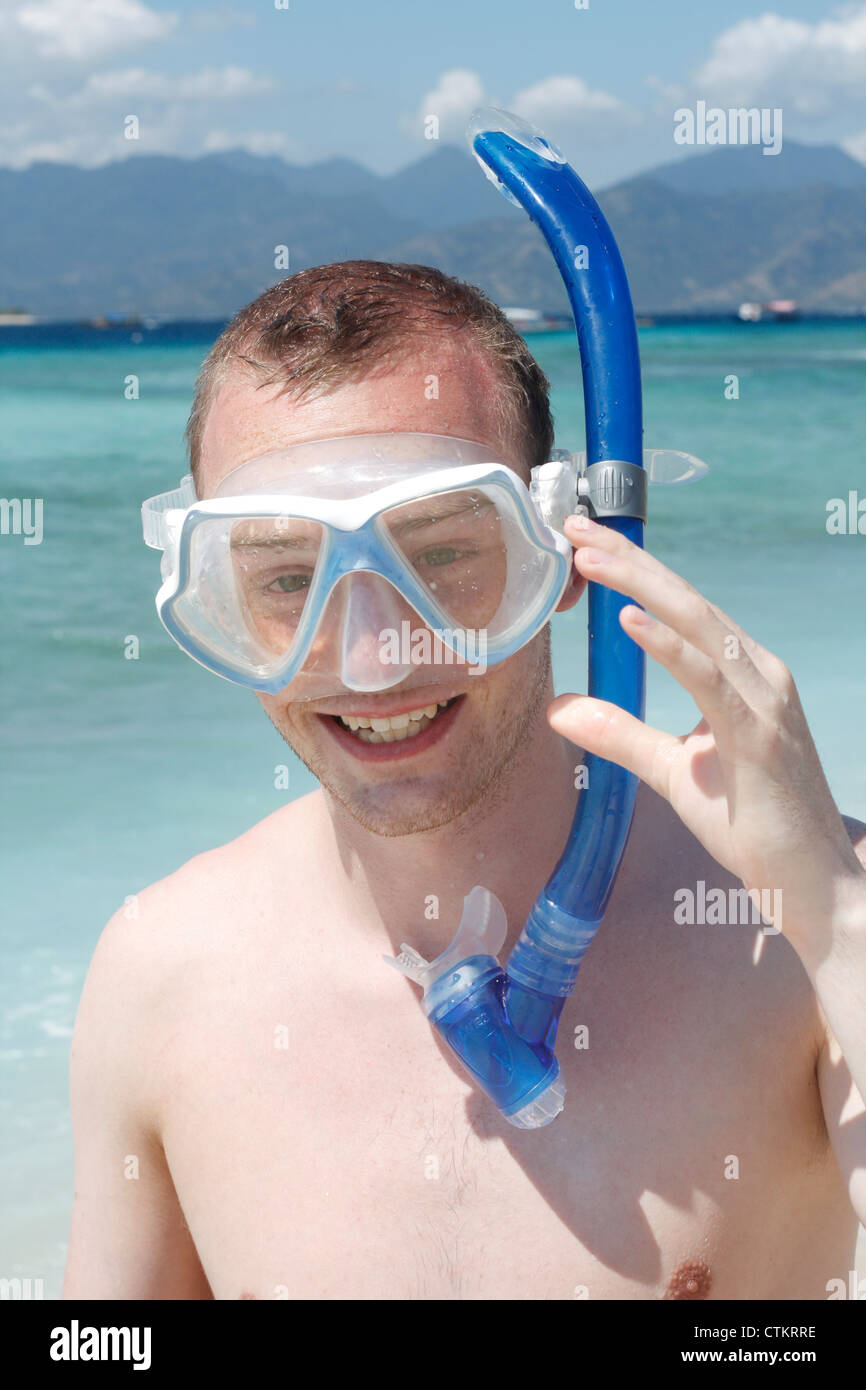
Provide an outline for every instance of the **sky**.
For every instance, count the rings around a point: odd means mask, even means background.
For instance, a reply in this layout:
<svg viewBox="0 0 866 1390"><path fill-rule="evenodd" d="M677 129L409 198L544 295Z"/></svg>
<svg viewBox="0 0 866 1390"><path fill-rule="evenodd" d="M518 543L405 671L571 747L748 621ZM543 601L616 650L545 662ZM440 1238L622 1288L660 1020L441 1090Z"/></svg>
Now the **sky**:
<svg viewBox="0 0 866 1390"><path fill-rule="evenodd" d="M782 109L784 136L811 144L836 143L866 164L866 0L840 6L815 0L783 0L771 9L747 0L708 4L701 0L227 0L207 5L191 0L0 0L0 165L22 168L41 159L91 166L142 154L167 153L186 157L237 147L307 165L336 155L351 158L380 174L393 173L435 149L435 141L461 144L468 115L478 105L495 103L530 120L558 145L591 185L605 185L691 152L674 142L675 110L697 104Z"/></svg>

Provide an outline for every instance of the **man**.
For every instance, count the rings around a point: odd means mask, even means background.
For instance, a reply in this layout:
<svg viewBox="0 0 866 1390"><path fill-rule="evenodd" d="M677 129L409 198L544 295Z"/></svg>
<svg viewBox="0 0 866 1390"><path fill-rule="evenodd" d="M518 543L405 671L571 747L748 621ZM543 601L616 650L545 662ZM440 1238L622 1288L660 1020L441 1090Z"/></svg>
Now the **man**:
<svg viewBox="0 0 866 1390"><path fill-rule="evenodd" d="M866 1202L864 1183L864 1046L862 1014L866 960L866 826L842 820L832 802L788 672L679 578L603 527L568 523L576 564L562 607L578 601L589 575L639 600L658 620L625 610L625 629L692 692L705 718L688 739L676 740L578 696L553 701L548 629L482 676L442 664L416 669L395 689L301 701L258 695L275 727L321 781L321 790L286 806L228 845L199 856L142 895L135 924L119 913L104 930L84 990L73 1047L76 1188L66 1298L681 1299L827 1298L829 1280L846 1280ZM294 275L243 311L217 342L200 377L188 435L199 497L209 497L236 466L302 440L410 430L480 441L521 477L549 455L552 438L545 379L502 315L473 289L425 268L354 261ZM581 749L614 758L642 776L633 830L608 911L562 1016L559 1051L568 1091L565 1111L548 1129L513 1130L444 1053L420 1010L417 989L381 963L405 939L430 959L451 941L464 897L477 882L497 893L508 914L507 955L564 844L574 811ZM685 925L682 892L740 888L781 890L785 919L771 925ZM427 709L424 736L374 746L350 721L409 717Z"/></svg>

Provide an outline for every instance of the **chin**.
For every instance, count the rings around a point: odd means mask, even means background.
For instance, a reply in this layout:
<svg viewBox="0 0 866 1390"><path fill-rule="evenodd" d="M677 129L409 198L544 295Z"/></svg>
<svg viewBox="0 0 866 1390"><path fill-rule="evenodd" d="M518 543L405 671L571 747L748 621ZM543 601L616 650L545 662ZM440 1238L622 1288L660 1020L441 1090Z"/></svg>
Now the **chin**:
<svg viewBox="0 0 866 1390"><path fill-rule="evenodd" d="M319 779L326 791L337 800L359 825L372 833L386 838L408 836L439 829L455 821L480 799L486 786L474 787L463 780L460 786L448 786L443 778L412 779L411 783L345 788L321 775Z"/></svg>

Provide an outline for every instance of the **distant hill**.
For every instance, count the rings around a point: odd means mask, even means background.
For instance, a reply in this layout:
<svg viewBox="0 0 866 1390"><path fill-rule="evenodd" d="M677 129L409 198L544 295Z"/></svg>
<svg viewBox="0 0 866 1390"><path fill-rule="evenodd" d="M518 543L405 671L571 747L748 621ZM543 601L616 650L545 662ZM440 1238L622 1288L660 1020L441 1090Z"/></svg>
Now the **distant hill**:
<svg viewBox="0 0 866 1390"><path fill-rule="evenodd" d="M840 148L832 145L808 146L785 140L778 155L764 155L761 146L722 146L690 155L652 170L649 177L680 193L710 196L722 196L736 192L788 191L824 184L842 188L866 188L866 166L853 158Z"/></svg>
<svg viewBox="0 0 866 1390"><path fill-rule="evenodd" d="M274 246L288 245L291 269L348 258L411 260L434 264L484 287L500 302L551 310L567 307L561 282L545 245L530 221L505 204L465 150L443 145L397 173L383 177L346 158L303 167L237 150L192 159L139 155L94 170L43 162L20 171L0 169L0 304L17 304L44 318L82 318L108 312L132 312L160 317L217 318L231 314L286 272L274 268ZM747 299L794 298L811 310L866 310L866 168L835 147L810 147L786 141L779 156L763 156L758 147L724 147L697 153L604 190L598 195L622 248L638 313L728 311Z"/></svg>
<svg viewBox="0 0 866 1390"><path fill-rule="evenodd" d="M294 191L271 170L256 163L244 170L231 156L188 160L159 156L140 156L89 171L58 164L37 164L21 172L0 169L0 303L21 303L39 315L63 318L123 310L160 316L214 318L233 312L287 272L274 269L274 247L288 245L291 269L345 258L377 256L384 241L413 235L424 224L385 210L380 200L367 192L320 194Z"/></svg>

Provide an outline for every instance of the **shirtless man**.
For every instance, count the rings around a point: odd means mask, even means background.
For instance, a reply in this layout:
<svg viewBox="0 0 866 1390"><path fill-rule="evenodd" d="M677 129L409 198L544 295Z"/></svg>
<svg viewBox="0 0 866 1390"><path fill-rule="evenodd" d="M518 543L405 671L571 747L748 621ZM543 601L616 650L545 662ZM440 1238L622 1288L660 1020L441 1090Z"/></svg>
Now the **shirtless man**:
<svg viewBox="0 0 866 1390"><path fill-rule="evenodd" d="M396 690L301 702L259 694L269 719L322 783L225 846L200 855L139 896L137 919L119 912L103 930L77 1017L72 1063L76 1188L64 1298L103 1299L500 1299L827 1298L829 1280L847 1280L866 1203L866 1029L866 828L837 814L787 670L677 576L605 528L568 524L576 565L563 607L578 601L589 576L637 599L660 620L644 629L627 609L626 630L690 690L705 717L695 733L678 740L580 696L553 698L547 628L508 660L469 680L445 665L419 668ZM352 263L295 275L242 314L215 349L222 365L193 415L192 456L201 497L240 463L300 440L401 430L479 440L528 481L526 442L548 405L541 375L542 415L517 419L503 390L506 373L445 277ZM568 1091L564 1113L542 1130L514 1130L443 1051L420 1009L418 989L382 963L405 939L431 959L451 941L465 894L478 882L495 892L508 912L507 956L567 837L582 748L616 760L641 776L634 826L609 908L561 1018L559 1051ZM682 924L675 895L699 885L781 889L781 933L758 926ZM385 761L332 716L398 713L458 697L440 734ZM319 325L266 332L290 311ZM732 633L742 645L737 662L720 655ZM439 898L439 918L424 916L430 894Z"/></svg>

